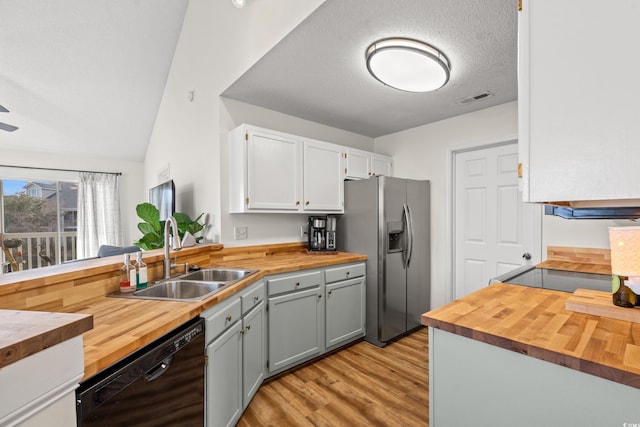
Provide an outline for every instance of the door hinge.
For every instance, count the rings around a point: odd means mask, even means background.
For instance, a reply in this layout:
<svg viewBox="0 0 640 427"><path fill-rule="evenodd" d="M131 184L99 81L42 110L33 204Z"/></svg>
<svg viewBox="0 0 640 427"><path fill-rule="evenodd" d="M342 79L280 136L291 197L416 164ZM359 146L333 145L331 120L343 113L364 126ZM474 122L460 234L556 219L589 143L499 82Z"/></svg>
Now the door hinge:
<svg viewBox="0 0 640 427"><path fill-rule="evenodd" d="M245 202L248 206L249 202L249 197L246 197L245 200Z"/></svg>
<svg viewBox="0 0 640 427"><path fill-rule="evenodd" d="M518 163L518 169L517 174L518 172L518 178L523 178L523 167L522 163Z"/></svg>
<svg viewBox="0 0 640 427"><path fill-rule="evenodd" d="M248 141L248 132L246 132L245 135L245 141Z"/></svg>
<svg viewBox="0 0 640 427"><path fill-rule="evenodd" d="M209 360L208 355L205 355L205 366L208 366L208 362Z"/></svg>
<svg viewBox="0 0 640 427"><path fill-rule="evenodd" d="M522 11L522 0L518 0L518 11Z"/></svg>
<svg viewBox="0 0 640 427"><path fill-rule="evenodd" d="M267 359L266 364L267 370L269 367L269 359L268 361Z"/></svg>
<svg viewBox="0 0 640 427"><path fill-rule="evenodd" d="M345 168L344 171L345 174L347 174L347 168Z"/></svg>

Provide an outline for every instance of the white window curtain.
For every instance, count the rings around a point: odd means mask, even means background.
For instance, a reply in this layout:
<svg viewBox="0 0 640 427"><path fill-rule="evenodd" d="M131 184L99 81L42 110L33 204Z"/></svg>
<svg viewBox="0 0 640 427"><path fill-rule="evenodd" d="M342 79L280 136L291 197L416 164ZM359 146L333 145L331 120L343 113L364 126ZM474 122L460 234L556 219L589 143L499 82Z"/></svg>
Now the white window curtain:
<svg viewBox="0 0 640 427"><path fill-rule="evenodd" d="M89 258L97 256L98 250L100 245L122 246L123 240L121 225L118 175L113 174L86 172L80 172L80 181L78 191L78 229L77 248L78 258Z"/></svg>

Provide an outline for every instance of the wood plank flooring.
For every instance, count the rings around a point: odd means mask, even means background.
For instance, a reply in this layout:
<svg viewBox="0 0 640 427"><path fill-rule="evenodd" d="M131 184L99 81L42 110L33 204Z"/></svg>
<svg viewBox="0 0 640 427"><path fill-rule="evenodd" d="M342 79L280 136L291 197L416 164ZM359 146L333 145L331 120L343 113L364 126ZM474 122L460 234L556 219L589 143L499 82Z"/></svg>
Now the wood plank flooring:
<svg viewBox="0 0 640 427"><path fill-rule="evenodd" d="M428 426L428 328L423 328L382 349L365 342L360 342L315 362L267 382L260 389L244 413L237 425L241 427L274 426L403 426Z"/></svg>

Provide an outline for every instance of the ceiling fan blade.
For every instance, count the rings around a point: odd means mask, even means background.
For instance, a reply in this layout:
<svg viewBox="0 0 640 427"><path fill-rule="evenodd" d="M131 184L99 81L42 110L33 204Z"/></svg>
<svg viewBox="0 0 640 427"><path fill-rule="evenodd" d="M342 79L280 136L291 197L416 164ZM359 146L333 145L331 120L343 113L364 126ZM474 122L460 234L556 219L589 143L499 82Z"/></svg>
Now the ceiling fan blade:
<svg viewBox="0 0 640 427"><path fill-rule="evenodd" d="M8 124L0 122L0 129L8 132L12 132L18 129L18 127Z"/></svg>

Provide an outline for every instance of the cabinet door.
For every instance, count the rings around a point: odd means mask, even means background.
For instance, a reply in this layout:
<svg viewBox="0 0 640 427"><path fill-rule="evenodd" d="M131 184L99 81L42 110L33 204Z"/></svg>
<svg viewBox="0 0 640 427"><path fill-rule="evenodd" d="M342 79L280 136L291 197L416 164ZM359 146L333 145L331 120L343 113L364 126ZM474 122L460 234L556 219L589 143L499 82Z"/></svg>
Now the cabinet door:
<svg viewBox="0 0 640 427"><path fill-rule="evenodd" d="M523 199L530 202L623 199L640 199L640 169L636 165L640 152L640 121L638 117L637 96L640 92L640 80L637 75L640 57L629 53L635 51L640 32L637 22L640 15L640 2L629 0L606 2L595 0L560 0L552 2L526 1L519 15L519 50L518 102L520 159L523 176ZM594 54L601 54L603 59L594 58Z"/></svg>
<svg viewBox="0 0 640 427"><path fill-rule="evenodd" d="M242 355L243 377L243 409L247 407L252 398L259 388L264 379L266 370L267 350L266 322L265 309L265 302L261 301L254 309L243 318L243 326L242 330L243 338L243 351Z"/></svg>
<svg viewBox="0 0 640 427"><path fill-rule="evenodd" d="M371 157L369 152L355 149L346 149L345 168L345 177L349 179L368 179L371 174Z"/></svg>
<svg viewBox="0 0 640 427"><path fill-rule="evenodd" d="M365 277L352 279L334 283L326 286L326 345L327 349L346 343L354 339L364 336L365 328Z"/></svg>
<svg viewBox="0 0 640 427"><path fill-rule="evenodd" d="M268 313L269 323L268 327L269 335L269 374L283 370L294 365L298 362L319 354L323 351L324 329L323 319L324 309L324 301L320 288L317 288L270 298Z"/></svg>
<svg viewBox="0 0 640 427"><path fill-rule="evenodd" d="M376 176L391 176L391 170L392 162L391 157L386 156L378 154L371 154L371 175Z"/></svg>
<svg viewBox="0 0 640 427"><path fill-rule="evenodd" d="M242 324L239 320L206 348L207 357L206 380L206 415L207 425L212 427L227 426L233 426L241 416L243 408L242 403L242 390L241 386L242 370L241 361L242 341L240 332Z"/></svg>
<svg viewBox="0 0 640 427"><path fill-rule="evenodd" d="M342 170L342 151L340 146L323 142L306 140L304 144L304 201L303 210L308 211L343 211L344 176Z"/></svg>
<svg viewBox="0 0 640 427"><path fill-rule="evenodd" d="M252 210L287 210L296 211L300 208L302 179L301 172L302 164L300 142L294 139L276 134L252 130L248 132L247 149L247 209Z"/></svg>

